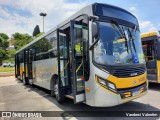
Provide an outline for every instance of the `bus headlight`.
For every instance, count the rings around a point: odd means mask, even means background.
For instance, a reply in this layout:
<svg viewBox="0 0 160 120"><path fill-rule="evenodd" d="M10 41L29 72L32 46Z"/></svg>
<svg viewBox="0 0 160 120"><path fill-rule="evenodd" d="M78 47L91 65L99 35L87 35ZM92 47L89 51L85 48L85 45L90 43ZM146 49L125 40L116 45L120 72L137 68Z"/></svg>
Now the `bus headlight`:
<svg viewBox="0 0 160 120"><path fill-rule="evenodd" d="M117 91L116 87L114 83L110 82L107 80L100 77L98 77L98 82L105 87L110 90L114 92L118 92Z"/></svg>
<svg viewBox="0 0 160 120"><path fill-rule="evenodd" d="M113 91L116 92L117 91L115 85L112 83L108 81L108 88Z"/></svg>
<svg viewBox="0 0 160 120"><path fill-rule="evenodd" d="M98 77L98 82L103 85L106 86L106 81L103 79Z"/></svg>

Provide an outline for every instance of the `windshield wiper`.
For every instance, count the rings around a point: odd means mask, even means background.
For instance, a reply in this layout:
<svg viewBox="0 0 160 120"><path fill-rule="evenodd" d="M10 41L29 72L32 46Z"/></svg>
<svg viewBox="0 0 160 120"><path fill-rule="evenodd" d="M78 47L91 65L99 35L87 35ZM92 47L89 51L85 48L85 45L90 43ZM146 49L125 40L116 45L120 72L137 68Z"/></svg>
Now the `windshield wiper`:
<svg viewBox="0 0 160 120"><path fill-rule="evenodd" d="M134 31L134 35L132 35L130 29L129 31L129 27L128 29L129 35L132 42L133 47L136 53L136 49L134 41L136 33L136 27L135 25Z"/></svg>
<svg viewBox="0 0 160 120"><path fill-rule="evenodd" d="M119 25L115 20L111 20L111 21L118 29L120 33L121 36L123 36L121 37L125 39L125 46L127 49L128 54L129 53L127 39L123 28L121 29Z"/></svg>

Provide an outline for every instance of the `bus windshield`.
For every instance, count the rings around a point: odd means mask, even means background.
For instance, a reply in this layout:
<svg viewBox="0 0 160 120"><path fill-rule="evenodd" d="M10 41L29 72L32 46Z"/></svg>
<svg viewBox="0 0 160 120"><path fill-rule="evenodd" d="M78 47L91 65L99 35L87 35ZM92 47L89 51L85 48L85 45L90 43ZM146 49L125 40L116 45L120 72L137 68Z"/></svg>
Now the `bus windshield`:
<svg viewBox="0 0 160 120"><path fill-rule="evenodd" d="M136 30L133 28L121 25L118 26L122 29L122 30L126 38L125 38L121 35L120 31L113 23L99 22L99 28L100 26L99 34L99 38L98 36L99 41L97 43L94 47L94 61L97 63L105 65L118 65L125 64L123 65L130 64L144 64L145 62L141 43L140 34L139 30ZM131 35L132 35L133 39L131 39Z"/></svg>

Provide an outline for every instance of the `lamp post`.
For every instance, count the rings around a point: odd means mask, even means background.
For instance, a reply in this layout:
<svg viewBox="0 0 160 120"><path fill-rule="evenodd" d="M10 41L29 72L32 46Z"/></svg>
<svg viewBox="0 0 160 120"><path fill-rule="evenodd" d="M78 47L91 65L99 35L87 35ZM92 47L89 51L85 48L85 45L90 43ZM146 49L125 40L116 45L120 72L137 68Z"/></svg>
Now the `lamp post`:
<svg viewBox="0 0 160 120"><path fill-rule="evenodd" d="M44 31L44 17L48 15L47 14L42 12L43 13L38 14L43 17L43 33Z"/></svg>

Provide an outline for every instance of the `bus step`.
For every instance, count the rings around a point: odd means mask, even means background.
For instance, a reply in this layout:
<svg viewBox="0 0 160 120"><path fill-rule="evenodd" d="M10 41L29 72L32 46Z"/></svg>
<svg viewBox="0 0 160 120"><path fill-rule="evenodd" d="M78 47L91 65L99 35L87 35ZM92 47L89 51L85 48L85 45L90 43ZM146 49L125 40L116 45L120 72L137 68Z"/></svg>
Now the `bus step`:
<svg viewBox="0 0 160 120"><path fill-rule="evenodd" d="M156 76L156 74L147 74L147 76Z"/></svg>
<svg viewBox="0 0 160 120"><path fill-rule="evenodd" d="M74 95L72 94L68 94L70 95L65 95L67 98L74 99Z"/></svg>
<svg viewBox="0 0 160 120"><path fill-rule="evenodd" d="M150 80L157 80L157 76L152 74L151 75L147 75L147 79Z"/></svg>
<svg viewBox="0 0 160 120"><path fill-rule="evenodd" d="M150 70L147 70L147 74L156 74L156 70L152 69L148 69Z"/></svg>
<svg viewBox="0 0 160 120"><path fill-rule="evenodd" d="M150 82L157 82L157 80L153 79L155 80L152 79L147 80Z"/></svg>

